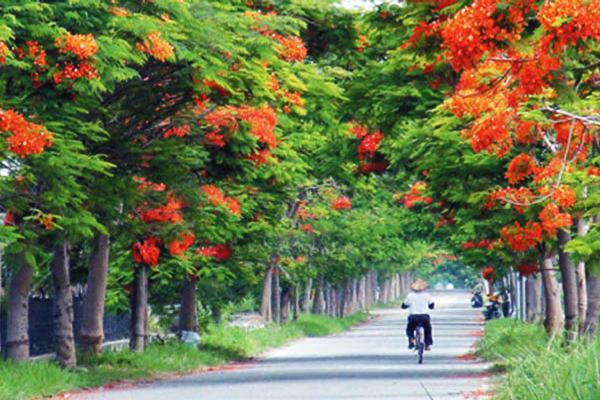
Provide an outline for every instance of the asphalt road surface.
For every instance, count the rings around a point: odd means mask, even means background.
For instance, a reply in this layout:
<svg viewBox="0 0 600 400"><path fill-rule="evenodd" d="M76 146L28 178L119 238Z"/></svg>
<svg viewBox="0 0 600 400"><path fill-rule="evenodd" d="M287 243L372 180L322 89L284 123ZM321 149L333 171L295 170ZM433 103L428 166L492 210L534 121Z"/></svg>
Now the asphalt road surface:
<svg viewBox="0 0 600 400"><path fill-rule="evenodd" d="M423 365L417 365L415 353L407 349L405 333L407 311L399 309L376 310L374 319L343 334L320 338L303 339L270 352L262 360L242 365L234 369L200 373L175 379L140 385L132 389L102 391L75 397L79 399L114 400L177 400L181 399L216 400L350 400L357 399L380 400L427 400L481 399L488 398L477 394L486 392L486 364L457 357L469 352L482 330L481 309L470 309L470 294L466 291L430 291L436 303L436 310L431 312L434 344L430 352L426 352Z"/></svg>

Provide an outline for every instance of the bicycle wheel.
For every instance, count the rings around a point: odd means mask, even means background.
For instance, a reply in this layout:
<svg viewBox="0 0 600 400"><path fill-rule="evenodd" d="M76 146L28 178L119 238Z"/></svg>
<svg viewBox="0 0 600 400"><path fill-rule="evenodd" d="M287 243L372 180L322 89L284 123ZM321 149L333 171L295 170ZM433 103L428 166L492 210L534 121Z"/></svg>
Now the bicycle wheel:
<svg viewBox="0 0 600 400"><path fill-rule="evenodd" d="M423 355L425 344L424 346L423 339L423 329L422 327L418 327L416 331L415 340L416 344L417 356L418 364L422 364L423 362Z"/></svg>

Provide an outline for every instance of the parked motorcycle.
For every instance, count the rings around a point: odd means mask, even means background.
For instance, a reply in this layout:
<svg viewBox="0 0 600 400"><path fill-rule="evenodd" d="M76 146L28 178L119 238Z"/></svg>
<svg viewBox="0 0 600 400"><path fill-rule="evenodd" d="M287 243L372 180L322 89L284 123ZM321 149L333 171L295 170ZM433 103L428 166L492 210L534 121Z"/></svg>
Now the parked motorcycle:
<svg viewBox="0 0 600 400"><path fill-rule="evenodd" d="M489 304L483 312L486 321L492 319L501 318L502 314L500 310L500 305L501 307L502 301L499 296L495 296L491 295L489 299Z"/></svg>
<svg viewBox="0 0 600 400"><path fill-rule="evenodd" d="M475 292L471 299L471 307L474 308L481 308L483 305L483 300L482 296L480 292Z"/></svg>

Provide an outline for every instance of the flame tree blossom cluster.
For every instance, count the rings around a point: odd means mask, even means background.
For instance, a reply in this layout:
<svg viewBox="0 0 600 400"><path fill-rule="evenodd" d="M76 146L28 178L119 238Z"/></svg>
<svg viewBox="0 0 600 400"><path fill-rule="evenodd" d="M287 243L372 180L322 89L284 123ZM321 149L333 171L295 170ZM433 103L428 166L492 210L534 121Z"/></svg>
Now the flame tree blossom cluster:
<svg viewBox="0 0 600 400"><path fill-rule="evenodd" d="M345 196L341 196L332 200L330 205L331 209L338 210L350 209L351 207L351 202L349 198Z"/></svg>
<svg viewBox="0 0 600 400"><path fill-rule="evenodd" d="M27 121L23 115L13 110L6 110L0 109L0 132L6 132L12 134L7 138L8 150L23 158L28 155L37 154L41 154L45 148L52 146L53 138L53 134L49 132L43 125Z"/></svg>
<svg viewBox="0 0 600 400"><path fill-rule="evenodd" d="M265 36L273 39L277 41L279 46L278 47L279 57L288 62L303 62L306 58L308 49L302 39L297 36L283 36L265 26L260 27L256 26L255 30ZM261 11L246 11L245 15L253 18L255 23L259 24L262 23L264 16L271 17L277 16L277 11L272 11L263 15Z"/></svg>
<svg viewBox="0 0 600 400"><path fill-rule="evenodd" d="M246 158L254 162L257 168L270 160L276 161L277 157L271 153L277 147L278 141L275 132L278 117L276 112L269 104L264 104L258 108L245 105L239 107L233 106L223 106L207 114L204 118L209 127L214 128L214 130L206 135L205 140L210 144L219 147L224 147L232 135L240 131L240 121L246 122L249 126L249 134L253 136L258 140L259 144L267 147L260 149L256 149L254 153L246 156Z"/></svg>
<svg viewBox="0 0 600 400"><path fill-rule="evenodd" d="M66 36L58 38L55 42L55 46L64 57L62 70L53 74L54 83L58 84L66 80L73 82L81 78L92 79L99 79L98 72L94 65L94 57L99 49L94 37L90 34L84 35L67 33ZM75 60L71 60L72 56L74 56Z"/></svg>
<svg viewBox="0 0 600 400"><path fill-rule="evenodd" d="M375 173L381 173L385 171L388 165L388 161L378 161L374 159L379 148L381 142L385 135L377 129L370 134L365 127L358 123L350 122L348 128L350 137L355 137L360 140L358 147L359 160L362 161L359 167L359 172L366 175L372 172Z"/></svg>
<svg viewBox="0 0 600 400"><path fill-rule="evenodd" d="M429 196L423 196L427 190L427 186L425 182L419 181L411 185L409 192L403 195L398 193L394 194L394 202L401 201L408 210L413 207L415 203L422 202L428 205L432 203L432 198Z"/></svg>
<svg viewBox="0 0 600 400"><path fill-rule="evenodd" d="M213 185L204 185L199 188L204 192L209 202L216 206L224 205L228 207L231 214L237 215L241 215L241 210L239 200L224 195L220 189Z"/></svg>
<svg viewBox="0 0 600 400"><path fill-rule="evenodd" d="M167 41L161 38L162 34L160 31L152 31L148 33L147 39L144 39L142 43L137 43L137 49L144 53L148 54L161 61L161 62L165 62L167 58L170 58L174 56L174 47Z"/></svg>
<svg viewBox="0 0 600 400"><path fill-rule="evenodd" d="M597 147L598 111L585 100L597 89L596 61L589 57L589 50L600 40L600 3L560 0L537 3L531 0L516 0L505 3L498 0L485 0L470 3L459 10L441 14L415 27L413 35L405 47L418 51L437 42L439 50L430 51L428 61L435 59L434 66L448 62L459 78L444 106L467 126L461 133L475 152L484 152L502 158L507 157L505 177L510 186L492 190L481 211L493 208L497 202L511 204L520 215L535 204L535 213L526 214L535 217L521 226L519 222L502 228L501 235L513 251L527 251L546 238L554 238L560 229L568 229L574 222L570 213L577 200L575 186L569 187L575 175L583 171L589 177L595 177L595 163L588 158L594 143ZM581 100L582 107L566 96L567 92Z"/></svg>
<svg viewBox="0 0 600 400"><path fill-rule="evenodd" d="M219 244L212 246L204 246L198 249L197 253L206 257L213 257L219 260L225 260L229 258L233 255L233 251L229 245L225 244Z"/></svg>

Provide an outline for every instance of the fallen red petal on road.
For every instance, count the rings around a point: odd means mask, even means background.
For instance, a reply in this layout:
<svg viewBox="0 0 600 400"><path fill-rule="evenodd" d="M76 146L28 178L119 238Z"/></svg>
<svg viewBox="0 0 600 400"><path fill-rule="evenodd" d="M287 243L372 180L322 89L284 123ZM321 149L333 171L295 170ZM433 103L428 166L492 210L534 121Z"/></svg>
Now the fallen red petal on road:
<svg viewBox="0 0 600 400"><path fill-rule="evenodd" d="M471 353L466 353L468 354L459 355L461 356L456 357L456 359L461 360L476 360L477 358L477 356Z"/></svg>
<svg viewBox="0 0 600 400"><path fill-rule="evenodd" d="M484 331L471 331L473 332L469 332L466 336L475 337L483 337L484 335Z"/></svg>
<svg viewBox="0 0 600 400"><path fill-rule="evenodd" d="M488 398L493 396L493 392L487 392L482 389L479 389L479 390L467 393L462 394L466 398L473 399L477 399Z"/></svg>

